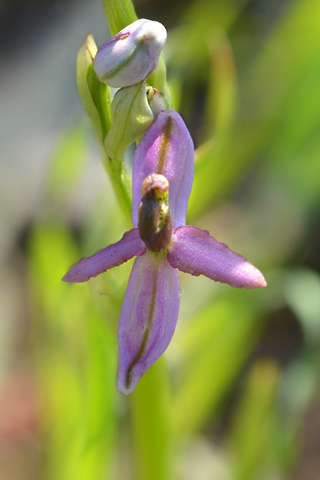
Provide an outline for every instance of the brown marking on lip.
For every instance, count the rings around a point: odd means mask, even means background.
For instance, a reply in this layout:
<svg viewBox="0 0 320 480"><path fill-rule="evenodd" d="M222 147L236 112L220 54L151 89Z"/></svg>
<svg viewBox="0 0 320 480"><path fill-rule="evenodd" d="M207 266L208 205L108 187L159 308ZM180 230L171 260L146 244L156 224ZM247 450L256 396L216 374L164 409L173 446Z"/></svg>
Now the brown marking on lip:
<svg viewBox="0 0 320 480"><path fill-rule="evenodd" d="M170 140L172 128L173 126L173 120L171 116L168 116L166 123L164 127L159 155L158 169L157 173L161 174L164 166L168 144Z"/></svg>

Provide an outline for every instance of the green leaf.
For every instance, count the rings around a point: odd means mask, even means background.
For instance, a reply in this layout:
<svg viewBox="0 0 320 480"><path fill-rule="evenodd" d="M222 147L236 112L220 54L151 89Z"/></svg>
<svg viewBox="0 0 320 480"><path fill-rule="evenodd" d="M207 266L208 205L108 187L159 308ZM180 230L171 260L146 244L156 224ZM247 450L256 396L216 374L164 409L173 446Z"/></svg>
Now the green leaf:
<svg viewBox="0 0 320 480"><path fill-rule="evenodd" d="M210 305L194 316L192 323L180 340L180 348L186 352L187 359L182 382L174 397L173 410L174 425L176 434L180 436L189 436L193 434L203 426L210 415L214 414L230 387L252 348L261 329L261 325L254 310L247 302L246 296L239 298L233 297L231 302L227 295L226 298L217 299Z"/></svg>
<svg viewBox="0 0 320 480"><path fill-rule="evenodd" d="M47 175L47 193L52 196L61 203L70 195L79 177L83 170L86 150L87 150L88 134L88 127L84 122L71 124L63 133L57 145L54 150Z"/></svg>
<svg viewBox="0 0 320 480"><path fill-rule="evenodd" d="M279 466L275 460L275 456L277 427L277 396L280 378L280 373L278 365L271 361L267 360L261 360L256 362L251 371L247 380L245 391L236 410L235 415L231 429L231 449L233 454L234 480L245 480L249 479L256 480L266 478L270 470L275 475L277 469L279 474Z"/></svg>
<svg viewBox="0 0 320 480"><path fill-rule="evenodd" d="M77 285L71 286L63 283L60 279L68 267L78 256L67 230L61 225L38 224L32 233L30 247L30 292L33 305L33 332L36 368L42 409L42 422L47 441L46 446L46 470L47 478L65 480L76 478L80 480L103 479L110 463L115 425L116 364L115 353L115 339L108 331L94 309L87 285Z"/></svg>

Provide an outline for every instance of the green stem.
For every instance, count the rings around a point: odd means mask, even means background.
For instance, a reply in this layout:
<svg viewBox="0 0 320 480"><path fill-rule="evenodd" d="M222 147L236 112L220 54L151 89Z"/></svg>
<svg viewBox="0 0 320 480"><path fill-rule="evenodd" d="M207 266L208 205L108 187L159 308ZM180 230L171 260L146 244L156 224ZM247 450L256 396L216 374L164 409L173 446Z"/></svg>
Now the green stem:
<svg viewBox="0 0 320 480"><path fill-rule="evenodd" d="M102 0L103 6L107 20L111 36L114 36L121 30L138 19L133 5L131 0Z"/></svg>
<svg viewBox="0 0 320 480"><path fill-rule="evenodd" d="M168 378L165 363L162 356L148 371L142 378L136 388L130 396L132 411L133 435L133 441L135 452L135 458L136 480L169 480L173 477L171 463L172 450L170 442L171 435L170 398Z"/></svg>
<svg viewBox="0 0 320 480"><path fill-rule="evenodd" d="M115 194L120 205L124 213L130 224L131 224L132 193L131 192L131 181L126 171L124 166L123 159L112 159L103 152L103 161L111 182L113 186Z"/></svg>

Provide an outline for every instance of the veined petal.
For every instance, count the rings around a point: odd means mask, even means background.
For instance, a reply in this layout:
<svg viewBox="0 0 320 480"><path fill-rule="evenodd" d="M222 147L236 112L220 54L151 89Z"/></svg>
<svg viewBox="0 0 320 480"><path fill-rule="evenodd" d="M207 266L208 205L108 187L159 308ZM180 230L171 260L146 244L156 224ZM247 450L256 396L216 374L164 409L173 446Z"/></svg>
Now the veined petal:
<svg viewBox="0 0 320 480"><path fill-rule="evenodd" d="M200 229L190 226L175 229L172 239L172 243L167 257L171 266L187 273L197 276L201 274L207 276L213 280L228 284L233 287L250 289L253 288L266 286L267 284L261 272L240 255L232 251L224 244L219 242L209 235L209 233Z"/></svg>
<svg viewBox="0 0 320 480"><path fill-rule="evenodd" d="M138 229L132 229L124 234L121 240L99 251L91 257L83 258L68 271L62 280L66 282L75 283L79 283L87 281L92 277L94 277L113 267L121 265L133 257L143 255L146 251L145 245L140 238Z"/></svg>
<svg viewBox="0 0 320 480"><path fill-rule="evenodd" d="M169 205L172 217L174 228L181 225L185 225L188 200L190 195L194 173L194 146L190 135L180 115L174 110L168 111L161 111L153 124L148 128L136 150L133 162L132 187L133 202L132 203L132 222L136 228L138 221L138 204L142 197L141 188L143 180L150 174L155 173L165 176L169 182Z"/></svg>
<svg viewBox="0 0 320 480"><path fill-rule="evenodd" d="M180 302L179 285L177 270L172 268L167 261L165 254L155 254L148 251L145 255L136 259L130 277L120 315L118 334L119 358L118 390L125 394L130 393L135 387L142 376L148 369L164 352L168 346L174 332L178 315Z"/></svg>

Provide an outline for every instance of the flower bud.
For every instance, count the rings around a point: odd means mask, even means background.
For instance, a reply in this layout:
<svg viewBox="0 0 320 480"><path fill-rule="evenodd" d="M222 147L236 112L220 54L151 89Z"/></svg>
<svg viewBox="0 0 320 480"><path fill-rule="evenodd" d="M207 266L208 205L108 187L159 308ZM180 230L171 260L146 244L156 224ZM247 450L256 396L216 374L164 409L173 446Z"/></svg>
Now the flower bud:
<svg viewBox="0 0 320 480"><path fill-rule="evenodd" d="M147 97L149 105L152 111L154 116L154 120L156 119L161 110L168 110L169 106L167 101L165 95L162 93L157 89L151 86L147 85Z"/></svg>
<svg viewBox="0 0 320 480"><path fill-rule="evenodd" d="M159 174L150 174L144 180L142 186L142 192L143 196L138 206L139 217L138 226L140 237L144 242L147 248L153 252L159 252L168 247L171 240L173 228L168 199L169 183L165 177Z"/></svg>
<svg viewBox="0 0 320 480"><path fill-rule="evenodd" d="M147 100L146 87L145 80L137 84L122 88L118 90L111 104L112 116L112 121L111 128L105 140L105 149L109 157L113 159L122 159L125 150L136 140L143 135L152 122L154 117Z"/></svg>
<svg viewBox="0 0 320 480"><path fill-rule="evenodd" d="M94 69L100 81L114 87L124 87L133 85L140 82L148 77L156 69L161 51L164 45L167 36L165 27L158 22L143 19L139 19L119 32L117 35L100 47L96 55L94 63Z"/></svg>

